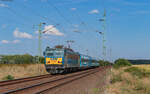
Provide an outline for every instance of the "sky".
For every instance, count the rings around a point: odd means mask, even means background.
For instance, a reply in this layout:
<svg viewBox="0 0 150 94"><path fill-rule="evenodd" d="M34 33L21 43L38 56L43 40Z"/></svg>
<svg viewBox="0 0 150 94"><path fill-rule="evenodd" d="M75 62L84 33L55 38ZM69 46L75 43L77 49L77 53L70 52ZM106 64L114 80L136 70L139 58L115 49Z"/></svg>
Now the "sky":
<svg viewBox="0 0 150 94"><path fill-rule="evenodd" d="M66 40L71 40L76 41L70 45L75 51L83 54L87 54L93 57L102 58L102 35L96 32L97 31L103 32L102 26L103 24L99 21L103 16L105 8L106 12L106 48L107 60L114 60L119 58L134 59L150 59L150 43L149 45L150 36L149 38L150 32L150 1L148 0L0 0L0 54L8 55L9 54L23 54L28 53L34 55L38 55L38 29L39 29L38 25L41 23L45 23L47 24L42 24L41 31L48 31L42 35L42 51L48 46L53 47L56 45L63 45L67 46Z"/></svg>

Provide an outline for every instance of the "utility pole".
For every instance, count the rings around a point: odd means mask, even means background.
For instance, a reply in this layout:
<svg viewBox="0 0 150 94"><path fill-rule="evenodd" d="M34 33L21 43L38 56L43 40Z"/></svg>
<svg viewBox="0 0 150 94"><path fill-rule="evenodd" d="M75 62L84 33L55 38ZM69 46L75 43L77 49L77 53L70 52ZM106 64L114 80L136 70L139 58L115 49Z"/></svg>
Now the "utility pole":
<svg viewBox="0 0 150 94"><path fill-rule="evenodd" d="M41 23L37 26L39 27L38 34L39 32L38 41L38 63L40 63L40 58L42 55L42 42L41 37L42 39L42 33L41 29L42 25L45 25L47 23Z"/></svg>
<svg viewBox="0 0 150 94"><path fill-rule="evenodd" d="M39 27L38 32L39 36L38 34L38 59L37 57L38 61L38 69L39 75L41 75L40 72L41 74L40 64L39 66L40 62L40 57L42 57L42 42L41 37L42 39L42 33L41 29L42 25L47 24L45 23L41 23L37 26Z"/></svg>
<svg viewBox="0 0 150 94"><path fill-rule="evenodd" d="M53 31L49 31L60 24L57 24L54 26L44 31L41 30L42 25L45 25L47 23L41 23L37 26L39 27L38 34L39 32L38 41L38 61L40 64L40 58L42 55L42 41L41 37L42 39L42 34L46 33L47 32L51 32Z"/></svg>
<svg viewBox="0 0 150 94"><path fill-rule="evenodd" d="M102 36L103 45L102 49L103 47L103 53L102 51L103 57L104 62L106 59L106 47L105 43L106 41L105 37L106 29L106 10L104 10L103 18L98 21L101 21L102 22L102 26L103 32L99 32Z"/></svg>
<svg viewBox="0 0 150 94"><path fill-rule="evenodd" d="M110 47L110 61L112 64L112 49Z"/></svg>

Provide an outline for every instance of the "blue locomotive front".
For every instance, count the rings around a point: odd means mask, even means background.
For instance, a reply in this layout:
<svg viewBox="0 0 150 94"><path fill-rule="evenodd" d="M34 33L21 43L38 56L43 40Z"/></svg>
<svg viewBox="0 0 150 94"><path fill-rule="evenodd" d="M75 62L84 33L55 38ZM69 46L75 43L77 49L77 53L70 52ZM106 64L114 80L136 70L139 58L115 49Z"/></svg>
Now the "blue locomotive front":
<svg viewBox="0 0 150 94"><path fill-rule="evenodd" d="M80 64L80 56L79 54L74 52L73 50L68 48L58 47L53 48L47 47L45 51L44 50L45 62L45 66L47 71L52 74L61 73L70 71L77 70L79 68Z"/></svg>

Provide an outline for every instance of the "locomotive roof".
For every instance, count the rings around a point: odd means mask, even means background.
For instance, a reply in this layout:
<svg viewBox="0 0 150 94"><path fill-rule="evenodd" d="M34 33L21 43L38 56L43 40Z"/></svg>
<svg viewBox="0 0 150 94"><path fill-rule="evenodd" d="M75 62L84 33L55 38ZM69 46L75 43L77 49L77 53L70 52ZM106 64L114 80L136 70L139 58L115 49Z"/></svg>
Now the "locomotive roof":
<svg viewBox="0 0 150 94"><path fill-rule="evenodd" d="M82 56L89 57L92 59L96 60L98 60L88 55L80 54L79 52L75 52L73 49L60 46L57 46L56 48L56 46L53 48L48 47L45 49L50 50L66 50L71 52L74 53L78 54Z"/></svg>

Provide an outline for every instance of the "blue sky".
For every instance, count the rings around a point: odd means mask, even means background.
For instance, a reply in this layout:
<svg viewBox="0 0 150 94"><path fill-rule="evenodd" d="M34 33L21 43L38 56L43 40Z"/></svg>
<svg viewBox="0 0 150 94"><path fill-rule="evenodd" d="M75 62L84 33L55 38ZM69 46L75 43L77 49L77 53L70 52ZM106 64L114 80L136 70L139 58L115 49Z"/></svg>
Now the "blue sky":
<svg viewBox="0 0 150 94"><path fill-rule="evenodd" d="M53 46L59 44L67 45L65 41L69 40L73 40L76 42L71 45L74 50L84 54L88 53L90 56L97 57L102 57L102 38L99 34L95 32L97 30L102 31L102 24L98 20L102 17L105 7L107 14L107 31L106 35L107 43L106 42L107 48L107 59L114 60L118 58L137 59L149 59L150 53L150 49L149 51L150 45L149 43L150 37L149 38L150 32L150 1L148 0L5 0L0 0L0 54L21 54L28 53L34 55L38 54L38 38L37 40L38 35L36 31L39 29L37 25L41 22L45 22L47 24L42 26L42 30L46 30L52 27L54 28L50 31L43 35L42 40L42 45L43 51L47 45L53 47ZM73 32L75 31L81 31L79 32ZM55 27L56 24L60 24L58 25ZM84 22L86 24L81 24ZM88 48L88 52L86 51Z"/></svg>

